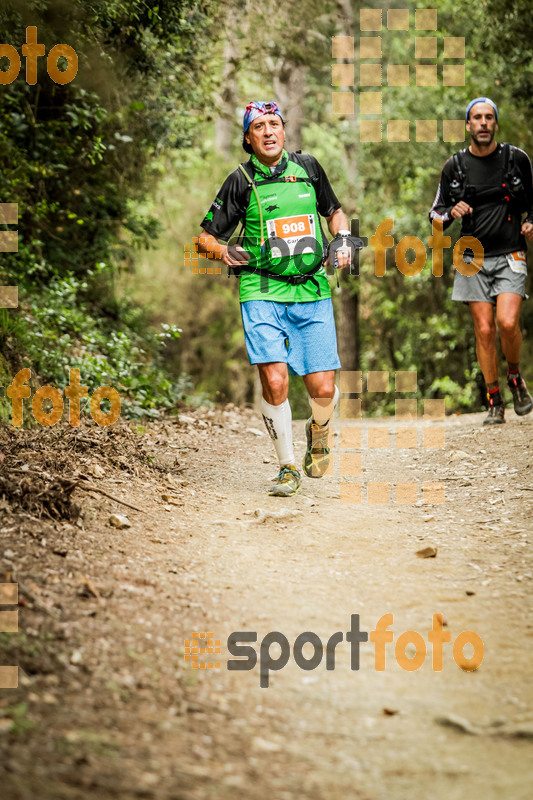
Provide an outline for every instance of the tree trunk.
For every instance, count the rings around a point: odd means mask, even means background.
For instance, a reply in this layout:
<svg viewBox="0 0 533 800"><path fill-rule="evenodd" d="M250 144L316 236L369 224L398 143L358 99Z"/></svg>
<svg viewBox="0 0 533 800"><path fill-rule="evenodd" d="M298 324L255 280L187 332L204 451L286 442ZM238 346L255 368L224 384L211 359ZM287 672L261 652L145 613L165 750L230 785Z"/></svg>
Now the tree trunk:
<svg viewBox="0 0 533 800"><path fill-rule="evenodd" d="M337 337L339 356L343 370L358 370L360 366L359 327L359 297L358 286L353 282L360 279L350 277L345 270L340 270L339 280L341 287L338 318Z"/></svg>
<svg viewBox="0 0 533 800"><path fill-rule="evenodd" d="M306 83L307 69L304 65L297 65L285 58L275 71L273 77L274 99L279 105L284 118L288 123L286 131L286 148L289 152L302 149L303 103Z"/></svg>
<svg viewBox="0 0 533 800"><path fill-rule="evenodd" d="M230 21L228 16L224 29L225 33L225 41L223 61L222 82L220 94L217 99L220 112L215 124L214 148L216 153L226 160L230 159L232 146L235 134L235 109L237 105L238 83L238 76L240 64L240 53L239 40L231 29Z"/></svg>

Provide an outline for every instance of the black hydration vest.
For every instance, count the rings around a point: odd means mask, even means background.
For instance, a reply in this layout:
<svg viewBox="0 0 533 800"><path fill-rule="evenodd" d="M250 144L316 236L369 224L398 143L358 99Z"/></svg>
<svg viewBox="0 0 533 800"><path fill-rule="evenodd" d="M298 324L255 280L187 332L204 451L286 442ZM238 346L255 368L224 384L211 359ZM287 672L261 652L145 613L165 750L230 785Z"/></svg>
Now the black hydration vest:
<svg viewBox="0 0 533 800"><path fill-rule="evenodd" d="M454 205L461 201L465 201L474 208L489 205L504 203L509 203L509 220L511 211L521 213L527 209L528 200L520 171L516 165L515 156L516 147L508 143L502 143L504 161L503 166L503 179L501 187L495 187L491 191L480 196L475 186L469 183L466 162L466 148L455 153L452 157L453 178L450 187L450 196Z"/></svg>

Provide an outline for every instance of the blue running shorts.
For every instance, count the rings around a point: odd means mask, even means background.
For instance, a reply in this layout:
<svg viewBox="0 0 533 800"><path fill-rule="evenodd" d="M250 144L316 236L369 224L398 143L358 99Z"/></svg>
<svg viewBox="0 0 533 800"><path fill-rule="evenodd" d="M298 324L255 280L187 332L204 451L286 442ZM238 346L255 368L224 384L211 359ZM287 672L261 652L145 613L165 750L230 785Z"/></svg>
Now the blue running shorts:
<svg viewBox="0 0 533 800"><path fill-rule="evenodd" d="M283 362L288 364L290 374L305 375L316 372L334 370L341 366L337 351L336 332L331 298L313 302L287 303L264 300L252 300L241 303L241 310L247 350L251 364L275 362Z"/></svg>

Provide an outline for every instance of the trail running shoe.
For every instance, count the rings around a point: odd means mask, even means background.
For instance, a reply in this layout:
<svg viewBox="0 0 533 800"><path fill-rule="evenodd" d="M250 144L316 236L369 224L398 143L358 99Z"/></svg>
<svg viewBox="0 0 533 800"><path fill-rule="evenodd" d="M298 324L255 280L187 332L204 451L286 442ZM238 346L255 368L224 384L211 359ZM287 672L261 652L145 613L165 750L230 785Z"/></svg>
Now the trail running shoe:
<svg viewBox="0 0 533 800"><path fill-rule="evenodd" d="M295 465L283 465L278 475L269 491L269 495L286 497L299 493L301 488L301 477Z"/></svg>
<svg viewBox="0 0 533 800"><path fill-rule="evenodd" d="M516 378L512 378L508 380L508 385L513 396L514 410L517 415L522 416L526 415L532 411L533 407L533 399L527 389L525 381L520 377Z"/></svg>
<svg viewBox="0 0 533 800"><path fill-rule="evenodd" d="M324 475L328 468L330 460L330 450L328 446L328 438L329 428L328 423L322 426L315 423L311 417L306 424L305 432L306 430L307 447L304 458L303 465L303 470L307 477L316 478L320 478Z"/></svg>
<svg viewBox="0 0 533 800"><path fill-rule="evenodd" d="M488 425L501 424L505 423L505 408L503 404L494 404L489 406L488 416L483 420L483 425Z"/></svg>

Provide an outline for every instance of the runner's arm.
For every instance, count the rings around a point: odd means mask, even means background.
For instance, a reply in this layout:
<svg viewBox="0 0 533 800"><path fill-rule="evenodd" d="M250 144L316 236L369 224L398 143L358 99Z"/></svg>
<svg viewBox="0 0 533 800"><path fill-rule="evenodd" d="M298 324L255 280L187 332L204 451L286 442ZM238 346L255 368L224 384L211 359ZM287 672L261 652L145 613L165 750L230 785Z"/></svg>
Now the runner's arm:
<svg viewBox="0 0 533 800"><path fill-rule="evenodd" d="M330 234L334 237L341 231L350 231L350 226L346 216L342 210L341 205L330 184L324 169L314 157L309 156L314 163L314 171L317 177L315 185L315 190L317 201L317 207L318 211L326 220ZM346 267L350 262L350 253L349 249L344 251L339 249L337 252L337 265L340 269Z"/></svg>
<svg viewBox="0 0 533 800"><path fill-rule="evenodd" d="M241 247L232 245L228 246L221 242L214 236L203 229L199 237L198 244L198 249L200 253L211 254L213 258L220 260L228 266L239 266L245 263L249 260L249 254Z"/></svg>
<svg viewBox="0 0 533 800"><path fill-rule="evenodd" d="M246 187L243 183L244 178L238 169L229 175L220 189L208 212L200 224L202 229L198 242L198 249L200 253L205 253L229 266L238 266L247 261L250 257L242 248L231 244L233 234L244 212L243 199L243 191ZM225 242L231 243L227 246Z"/></svg>
<svg viewBox="0 0 533 800"><path fill-rule="evenodd" d="M340 231L350 231L348 220L341 208L339 208L326 218L329 231L334 238ZM350 262L350 250L340 249L336 251L338 267L343 268L348 266Z"/></svg>
<svg viewBox="0 0 533 800"><path fill-rule="evenodd" d="M334 236L341 231L350 231L350 226L348 220L342 209L338 208L336 211L326 218L328 228L332 236Z"/></svg>
<svg viewBox="0 0 533 800"><path fill-rule="evenodd" d="M429 214L429 218L431 223L435 220L440 220L443 224L443 230L447 228L454 220L472 212L472 207L463 200L454 205L449 193L449 189L451 180L451 158L445 164L441 173L440 181L435 199Z"/></svg>

